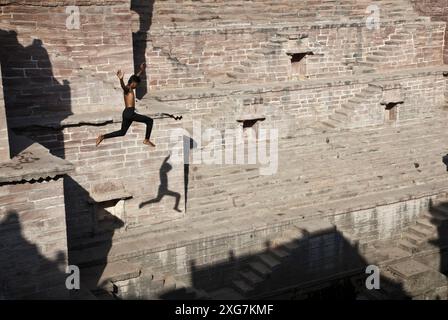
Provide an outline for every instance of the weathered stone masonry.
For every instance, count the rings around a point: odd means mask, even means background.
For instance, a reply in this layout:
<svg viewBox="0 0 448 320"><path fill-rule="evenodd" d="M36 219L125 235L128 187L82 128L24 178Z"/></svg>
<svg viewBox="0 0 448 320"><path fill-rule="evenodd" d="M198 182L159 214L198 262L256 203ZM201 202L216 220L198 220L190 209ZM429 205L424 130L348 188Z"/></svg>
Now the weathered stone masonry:
<svg viewBox="0 0 448 320"><path fill-rule="evenodd" d="M372 1L258 1L248 4L241 1L212 2L204 1L40 1L0 1L1 63L7 125L16 134L9 139L14 152L21 134L51 151L42 160L55 156L64 159L63 169L54 176L41 173L34 184L15 178L0 187L3 220L1 237L22 234L18 241L34 243L57 280L67 263L81 266L84 286L100 297L99 288L112 292L111 282L118 288L118 297L156 298L185 291L192 297L248 297L266 294L289 285L312 287L309 281L317 283L359 274L366 263L384 264L391 270L390 281L406 285L396 258L426 262L439 249L417 246L419 240L407 231L419 221L435 234L439 232L425 215L445 201L445 169L442 165L447 84L446 71L446 24L442 18L446 5L439 1L377 1L382 20L379 30L365 28L366 8ZM259 127L279 130L279 168L275 176L260 176L258 165L165 164L174 145L169 136L174 128L192 129L193 121L201 121L202 127L222 130L239 128L238 119L265 118ZM158 148L151 152L143 144L144 125L133 125L126 137L111 140L95 148L96 135L119 129L122 98L115 72L121 67L129 77L136 62L147 61L145 80L146 96L136 105L140 112L156 117L153 136ZM11 170L5 125L0 126L1 170ZM40 283L28 288L24 283L6 292L11 296L39 295L46 285ZM80 6L80 29L67 29L66 5ZM443 281L432 287L442 291L414 288L413 297L434 297L445 289ZM166 188L179 196L181 212L173 210L176 196L157 197ZM11 162L27 159L26 148L19 148ZM182 122L160 116L160 112L182 114ZM397 245L381 251L379 243L392 240ZM439 273L435 270L424 273L439 281ZM271 280L263 281L253 275L263 278L266 272L273 274ZM158 187L166 177L168 186ZM8 229L10 219L16 227Z"/></svg>
<svg viewBox="0 0 448 320"><path fill-rule="evenodd" d="M9 141L8 138L8 131L6 115L4 104L3 93L3 86L0 82L0 122L1 126L0 133L0 157L1 161L6 161L10 159ZM1 75L1 69L0 71L0 77Z"/></svg>

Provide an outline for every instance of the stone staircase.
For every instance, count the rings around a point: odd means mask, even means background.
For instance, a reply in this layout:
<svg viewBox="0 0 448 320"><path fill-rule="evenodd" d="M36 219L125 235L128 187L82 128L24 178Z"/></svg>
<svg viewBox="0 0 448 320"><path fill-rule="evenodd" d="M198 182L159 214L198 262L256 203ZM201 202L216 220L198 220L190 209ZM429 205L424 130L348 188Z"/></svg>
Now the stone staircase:
<svg viewBox="0 0 448 320"><path fill-rule="evenodd" d="M266 283L270 281L271 274L279 270L282 264L288 264L288 258L299 246L298 240L304 234L294 227L285 232L279 237L271 240L270 247L265 252L255 255L240 267L236 277L231 282L231 286L213 291L209 293L209 297L216 300L225 299L235 300L248 299L256 295L260 295L262 292Z"/></svg>
<svg viewBox="0 0 448 320"><path fill-rule="evenodd" d="M399 242L399 247L413 254L414 254L426 249L430 249L433 245L430 244L428 240L434 240L440 237L438 229L448 230L448 204L441 204L432 208L431 212L427 212L420 218L416 222L413 226L403 233L403 237ZM443 241L447 239L439 239Z"/></svg>
<svg viewBox="0 0 448 320"><path fill-rule="evenodd" d="M440 205L430 213L424 212L421 218L408 228L403 235L403 239L418 233L421 245L418 250L412 250L393 240L379 241L364 243L353 239L347 238L359 252L371 263L380 267L381 275L380 290L368 290L365 285L366 275L360 268L356 276L351 276L351 280L358 292L358 300L367 300L440 299L444 300L448 299L448 281L447 277L435 269L419 261L418 253L423 254L432 248L422 245L439 236L434 230L443 226L443 232L448 231L448 205ZM257 254L240 266L237 276L231 282L231 286L212 291L206 294L209 299L223 299L238 300L255 298L260 296L269 295L269 287L265 285L271 281L271 275L277 272L281 272L281 266L291 264L289 258L300 245L298 240L303 238L303 234L299 235L298 230L294 227L285 232L279 237L272 240L270 248L263 253ZM305 300L308 291L319 290L319 286L303 289L302 295ZM448 248L448 241L445 241L445 246L438 247L438 249ZM427 221L429 216L437 218L431 222ZM426 224L424 232L420 230L422 224ZM346 278L351 270L347 270ZM294 282L289 284L294 287Z"/></svg>
<svg viewBox="0 0 448 320"><path fill-rule="evenodd" d="M189 214L199 215L218 210L223 216L225 211L237 212L256 207L258 212L268 210L259 205L262 198L265 207L275 207L280 212L289 207L311 204L322 201L330 201L347 197L355 197L362 192L372 193L423 184L442 179L446 173L441 159L445 150L441 150L439 133L432 135L430 128L425 129L423 125L414 132L410 123L409 127L372 129L363 134L359 131L357 137L355 132L334 134L305 136L281 141L279 153L279 171L275 177L260 177L256 166L198 166L190 180L189 203ZM358 168L356 177L352 176L354 167ZM243 180L248 181L243 186L237 183ZM419 169L415 168L416 162L420 165ZM291 190L287 194L282 190ZM417 156L425 153L425 157Z"/></svg>
<svg viewBox="0 0 448 320"><path fill-rule="evenodd" d="M434 34L438 28L437 24L427 23L416 23L405 24L399 27L384 40L384 44L376 48L372 48L371 52L365 56L364 60L356 63L353 67L354 75L358 75L366 73L381 72L387 72L391 70L415 68L441 64L442 60L442 52L435 47L434 48L438 54L432 54L431 59L428 59L428 50L429 48L425 41L420 38L421 28L425 29L425 35L433 41L442 41L443 35L443 31L438 34Z"/></svg>
<svg viewBox="0 0 448 320"><path fill-rule="evenodd" d="M431 209L432 213L424 212L422 216L405 231L402 237L406 239L418 237L419 246L413 243L412 247L404 246L402 240L398 242L392 240L364 243L351 240L365 257L372 263L381 267L381 288L377 290L368 290L365 286L366 275L362 273L351 277L351 281L359 291L358 299L365 300L440 299L444 300L448 299L448 281L447 277L435 269L419 261L418 254L423 254L432 248L427 245L431 240L441 236L434 230L443 228L444 232L448 232L448 204L443 204ZM281 237L273 240L270 249L264 253L256 255L241 266L237 276L232 281L232 286L213 291L207 294L212 299L230 299L235 300L248 299L262 295L265 283L269 281L272 273L278 271L282 264L288 264L288 258L299 245L297 229L292 228L284 233ZM436 249L448 248L448 242L445 238L445 244Z"/></svg>
<svg viewBox="0 0 448 320"><path fill-rule="evenodd" d="M382 89L378 86L369 84L367 87L350 99L338 109L334 111L334 113L328 117L328 119L321 122L322 128L343 129L349 127L350 125L351 116L356 113L358 106L364 104L374 104L379 102L382 96Z"/></svg>
<svg viewBox="0 0 448 320"><path fill-rule="evenodd" d="M369 290L365 288L365 275L356 277L355 276L352 280L356 287L361 288L358 299L359 300L448 300L448 282L446 276L411 257L400 261L381 267L381 274L380 289Z"/></svg>
<svg viewBox="0 0 448 320"><path fill-rule="evenodd" d="M448 300L448 279L439 269L429 265L421 258L431 252L439 255L448 248L448 207L448 203L439 201L426 211L401 234L401 238L397 241L391 240L382 241L377 243L360 243L364 248L366 256L371 258L371 262L381 267L381 290L367 290L364 283L366 275L355 277L351 280L360 291L360 299L375 300L406 299L429 300L437 299ZM380 256L387 256L387 252L393 252L393 258L381 260Z"/></svg>

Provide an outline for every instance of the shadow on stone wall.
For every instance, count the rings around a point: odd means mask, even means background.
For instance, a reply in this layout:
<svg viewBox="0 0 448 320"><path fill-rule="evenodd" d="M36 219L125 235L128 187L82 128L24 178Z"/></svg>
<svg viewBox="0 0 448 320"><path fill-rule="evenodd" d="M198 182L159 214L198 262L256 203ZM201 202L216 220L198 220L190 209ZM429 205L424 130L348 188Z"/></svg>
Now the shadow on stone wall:
<svg viewBox="0 0 448 320"><path fill-rule="evenodd" d="M9 128L18 128L28 125L38 126L40 122L45 121L54 124L58 124L71 114L71 94L69 82L65 80L61 84L54 76L49 55L41 39L33 39L32 44L26 47L19 43L17 32L0 30L0 58L6 113ZM42 144L48 148L55 155L64 158L63 138L60 131L54 131ZM10 139L10 146L14 156L28 146L16 146L14 139ZM20 130L15 129L16 133L20 134Z"/></svg>
<svg viewBox="0 0 448 320"><path fill-rule="evenodd" d="M41 254L37 246L26 239L22 231L22 225L17 212L12 210L7 212L3 220L0 220L0 237L1 241L0 256L0 299L39 298L39 299L68 297L68 292L65 286L65 280L67 276L65 273L66 257L64 252L60 252L54 261L48 259ZM42 294L35 294L41 290Z"/></svg>
<svg viewBox="0 0 448 320"><path fill-rule="evenodd" d="M62 84L55 78L49 55L42 40L34 39L31 45L25 47L19 43L17 32L0 30L0 55L6 111L8 126L18 135L23 135L44 146L54 155L66 159L66 147L64 141L62 121L72 114L71 107L71 91L69 82L64 80ZM68 247L68 260L71 265L83 260L81 256L73 256L74 250L80 247L86 238L90 240L98 235L95 231L96 218L94 210L94 201L89 197L89 193L71 176L64 176L64 196L66 216ZM115 230L100 233L102 246L95 247L97 252L92 253L94 257L106 257L112 245L112 237ZM29 146L12 140L9 144L14 156L18 154ZM92 283L100 279L104 268L100 268L89 278ZM30 251L30 258L37 255Z"/></svg>
<svg viewBox="0 0 448 320"><path fill-rule="evenodd" d="M234 252L230 250L228 260L211 265L199 266L194 261L190 261L191 273L191 287L170 290L159 297L163 299L171 300L184 299L242 299L323 300L330 299L343 300L370 299L368 291L365 287L365 282L368 276L366 269L368 263L360 253L358 248L349 243L340 232L335 232L322 235L308 234L303 237L278 245L267 243L266 249L257 254L242 255L236 258ZM381 288L387 287L388 299L409 299L401 284L381 276Z"/></svg>
<svg viewBox="0 0 448 320"><path fill-rule="evenodd" d="M437 231L437 237L429 242L432 245L439 249L439 255L440 259L439 264L439 272L444 274L448 276L448 202L444 202L435 206L431 206L430 212L431 216L430 222L433 224Z"/></svg>
<svg viewBox="0 0 448 320"><path fill-rule="evenodd" d="M175 198L174 211L182 212L179 207L181 196L178 192L176 192L169 190L168 181L168 173L173 169L172 165L168 163L170 156L169 154L164 160L159 170L160 184L158 188L158 193L156 198L147 201L140 204L139 207L142 208L148 205L160 202L165 196L169 196Z"/></svg>
<svg viewBox="0 0 448 320"><path fill-rule="evenodd" d="M196 149L197 147L197 142L193 139L192 138L187 136L183 136L183 144L184 166L184 185L185 207L185 213L187 212L188 204L189 178L190 180L190 166L192 150Z"/></svg>
<svg viewBox="0 0 448 320"><path fill-rule="evenodd" d="M131 0L131 10L136 12L139 16L139 31L132 33L133 49L134 69L137 71L141 63L146 63L146 54L148 35L152 22L154 4L155 0ZM146 74L144 72L142 75L142 85L136 89L136 99L142 99L147 93L148 87Z"/></svg>

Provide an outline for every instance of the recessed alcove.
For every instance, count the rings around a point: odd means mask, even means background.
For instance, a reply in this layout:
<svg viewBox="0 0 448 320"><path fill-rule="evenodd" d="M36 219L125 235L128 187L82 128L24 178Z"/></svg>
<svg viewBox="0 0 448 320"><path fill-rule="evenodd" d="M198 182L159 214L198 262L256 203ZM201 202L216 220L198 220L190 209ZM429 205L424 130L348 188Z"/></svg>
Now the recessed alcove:
<svg viewBox="0 0 448 320"><path fill-rule="evenodd" d="M306 56L310 55L314 55L314 53L310 51L306 52L288 53L288 56L290 56L291 62L291 76L302 80L306 78L307 74Z"/></svg>
<svg viewBox="0 0 448 320"><path fill-rule="evenodd" d="M101 183L93 186L90 196L89 202L92 206L94 233L98 234L122 228L126 222L126 200L132 199L132 195L127 191L122 183L113 181L113 182Z"/></svg>
<svg viewBox="0 0 448 320"><path fill-rule="evenodd" d="M236 120L243 125L243 129L252 128L259 122L265 121L266 118L262 116L256 115L245 115Z"/></svg>
<svg viewBox="0 0 448 320"><path fill-rule="evenodd" d="M405 102L401 101L399 102L391 102L384 104L385 106L385 120L391 122L396 122L398 119L398 106L404 103Z"/></svg>

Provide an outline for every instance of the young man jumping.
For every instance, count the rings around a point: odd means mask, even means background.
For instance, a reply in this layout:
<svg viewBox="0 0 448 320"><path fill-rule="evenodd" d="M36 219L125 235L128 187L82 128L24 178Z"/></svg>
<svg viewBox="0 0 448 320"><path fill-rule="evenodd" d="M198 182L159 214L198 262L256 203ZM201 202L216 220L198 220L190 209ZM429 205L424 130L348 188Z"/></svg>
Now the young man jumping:
<svg viewBox="0 0 448 320"><path fill-rule="evenodd" d="M122 115L122 122L120 130L103 135L98 136L96 143L96 147L105 139L113 138L115 137L124 136L127 132L129 128L134 121L146 124L146 131L145 138L143 143L150 146L155 147L154 143L150 141L150 137L153 125L153 119L149 117L138 114L135 111L135 96L134 91L140 83L140 76L145 69L145 64L142 64L138 73L131 76L128 81L128 83L126 86L123 80L124 74L121 70L118 70L117 75L124 93L125 108Z"/></svg>

